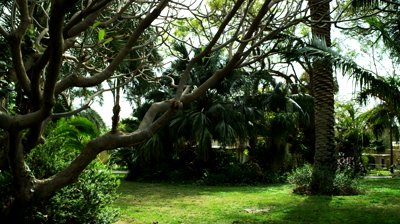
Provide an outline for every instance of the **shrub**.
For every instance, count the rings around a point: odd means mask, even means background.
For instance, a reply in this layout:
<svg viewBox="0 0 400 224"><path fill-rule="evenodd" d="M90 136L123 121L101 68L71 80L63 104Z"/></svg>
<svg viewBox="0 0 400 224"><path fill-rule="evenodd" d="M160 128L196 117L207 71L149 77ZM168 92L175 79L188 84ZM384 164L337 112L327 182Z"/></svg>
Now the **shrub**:
<svg viewBox="0 0 400 224"><path fill-rule="evenodd" d="M110 207L109 204L116 198L116 190L119 184L119 182L107 168L106 166L98 162L94 162L82 173L78 181L72 185L65 187L51 198L44 207L38 210L43 216L48 223L113 223L116 219L118 212L117 210Z"/></svg>
<svg viewBox="0 0 400 224"><path fill-rule="evenodd" d="M337 195L354 195L359 193L360 191L359 183L358 179L354 178L349 174L345 172L337 172L334 181L334 194Z"/></svg>
<svg viewBox="0 0 400 224"><path fill-rule="evenodd" d="M288 182L296 186L292 192L299 194L311 194L311 185L313 168L310 164L306 164L303 166L298 168L291 173L288 177ZM342 172L338 170L335 175L333 186L334 187L333 192L334 195L351 195L358 194L360 191L358 179L354 178L347 172Z"/></svg>
<svg viewBox="0 0 400 224"><path fill-rule="evenodd" d="M311 193L310 188L312 177L312 173L313 169L311 165L309 164L305 164L305 165L294 170L288 177L288 182L294 185L295 185L294 192L295 193L303 194L307 194Z"/></svg>
<svg viewBox="0 0 400 224"><path fill-rule="evenodd" d="M91 163L82 173L76 183L64 187L48 200L36 203L27 213L26 223L94 223L98 224L113 223L116 219L118 213L117 209L113 209L108 205L117 197L116 190L119 184L119 180L114 176L109 168L98 160ZM53 175L69 164L77 155L80 149L88 139L97 133L94 126L87 119L81 118L75 118L68 120L60 119L47 137L46 143L38 146L32 150L27 159L30 168L37 178L44 178Z"/></svg>
<svg viewBox="0 0 400 224"><path fill-rule="evenodd" d="M264 175L261 168L257 163L251 162L247 162L242 164L240 163L231 163L217 170L207 170L205 171L202 179L202 183L209 185L232 184L255 184L264 182Z"/></svg>

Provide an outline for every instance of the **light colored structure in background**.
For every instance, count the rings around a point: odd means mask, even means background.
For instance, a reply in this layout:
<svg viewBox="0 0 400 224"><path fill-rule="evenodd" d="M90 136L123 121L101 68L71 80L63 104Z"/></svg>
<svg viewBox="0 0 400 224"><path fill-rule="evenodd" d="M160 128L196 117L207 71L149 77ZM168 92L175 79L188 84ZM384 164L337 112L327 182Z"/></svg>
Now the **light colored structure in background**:
<svg viewBox="0 0 400 224"><path fill-rule="evenodd" d="M379 153L363 153L363 156L368 156L369 158L369 165L368 163L369 168L384 169L389 169L390 165L390 158L391 154L390 152L390 148L383 151L385 152ZM393 142L393 162L394 166L398 169L400 169L400 143L396 142Z"/></svg>

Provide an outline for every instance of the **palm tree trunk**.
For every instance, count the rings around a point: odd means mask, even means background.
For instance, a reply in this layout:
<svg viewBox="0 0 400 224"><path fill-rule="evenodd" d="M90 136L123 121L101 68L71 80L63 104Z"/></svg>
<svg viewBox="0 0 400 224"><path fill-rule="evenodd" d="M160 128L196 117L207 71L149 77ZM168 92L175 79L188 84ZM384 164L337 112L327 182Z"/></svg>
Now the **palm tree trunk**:
<svg viewBox="0 0 400 224"><path fill-rule="evenodd" d="M391 118L390 121L390 125L389 129L390 135L390 171L393 175L394 172L393 159L393 131L392 127L393 122L393 118Z"/></svg>
<svg viewBox="0 0 400 224"><path fill-rule="evenodd" d="M312 193L317 194L324 194L329 195L333 193L333 184L336 168L336 163L334 135L334 88L333 73L331 61L319 59L314 61L311 77L311 82L315 103L315 146L314 167L311 186ZM331 44L330 31L330 5L329 7L330 0L309 0L309 5L313 22L311 27L312 29L313 38L320 38L325 41L329 48Z"/></svg>

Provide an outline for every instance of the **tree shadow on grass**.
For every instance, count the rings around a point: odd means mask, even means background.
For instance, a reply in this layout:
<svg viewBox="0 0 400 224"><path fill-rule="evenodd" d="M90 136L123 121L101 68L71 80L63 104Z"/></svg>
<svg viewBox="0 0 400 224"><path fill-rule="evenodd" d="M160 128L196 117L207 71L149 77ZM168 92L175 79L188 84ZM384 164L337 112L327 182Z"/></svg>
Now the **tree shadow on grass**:
<svg viewBox="0 0 400 224"><path fill-rule="evenodd" d="M237 214L236 217L231 217L237 220L232 223L236 224L269 224L271 223L276 224L280 224L315 223L327 223L325 222L319 222L320 218L316 214L322 213L329 210L329 205L331 201L331 197L320 197L309 196L304 201L299 204L289 204L283 205L276 202L271 202L270 205L271 211L260 214L256 214L252 217L247 214ZM288 195L288 197L292 197L292 195Z"/></svg>
<svg viewBox="0 0 400 224"><path fill-rule="evenodd" d="M385 182L368 183L364 184L365 188L365 194L350 196L335 196L331 197L323 196L303 196L288 195L288 197L298 197L298 201L293 200L293 204L284 205L273 202L269 203L271 206L271 211L261 215L254 214L253 217L243 213L236 214L233 218L235 224L261 224L268 223L281 224L285 223L314 224L324 223L341 224L376 224L374 223L395 224L400 223L400 181L391 183Z"/></svg>
<svg viewBox="0 0 400 224"><path fill-rule="evenodd" d="M286 184L278 184L247 186L234 186L223 185L213 186L206 185L188 184L183 184L148 182L139 182L121 181L121 185L118 192L124 195L136 196L140 195L151 196L157 197L157 195L165 199L171 199L178 198L184 196L216 195L223 193L231 193L235 192L242 193L250 193L252 194L278 190Z"/></svg>
<svg viewBox="0 0 400 224"><path fill-rule="evenodd" d="M400 181L396 182L392 181L390 183L386 181L381 183L377 182L369 182L363 184L366 190L366 194L351 196L336 196L332 197L320 196L302 196L291 194L291 187L286 185L234 187L224 186L195 186L185 185L136 183L136 184L125 186L124 191L125 196L123 200L134 200L130 206L135 205L136 200L147 201L155 200L160 202L160 206L170 206L173 199L189 197L190 200L183 202L183 209L187 208L194 203L198 203L199 207L192 207L192 209L199 209L204 201L209 199L207 196L219 198L224 197L226 193L232 193L238 197L247 197L247 193L251 192L259 195L260 200L256 203L240 206L232 198L230 203L223 201L226 208L233 206L237 208L231 209L225 209L222 206L219 211L208 211L206 215L222 217L223 223L250 224L273 223L271 224L296 223L319 223L362 224L375 223L400 223Z"/></svg>
<svg viewBox="0 0 400 224"><path fill-rule="evenodd" d="M386 206L379 201L372 203L367 200L362 200L364 196L343 196L329 197L311 196L306 198L304 202L287 212L282 223L324 223L343 224L341 223L357 224L394 223L400 223L399 205L393 206Z"/></svg>

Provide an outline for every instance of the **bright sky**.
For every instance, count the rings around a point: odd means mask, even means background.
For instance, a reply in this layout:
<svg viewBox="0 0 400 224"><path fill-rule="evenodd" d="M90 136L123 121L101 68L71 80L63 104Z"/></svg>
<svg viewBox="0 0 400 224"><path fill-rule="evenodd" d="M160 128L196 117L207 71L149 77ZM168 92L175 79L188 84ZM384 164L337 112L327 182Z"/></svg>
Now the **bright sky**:
<svg viewBox="0 0 400 224"><path fill-rule="evenodd" d="M113 97L111 92L106 92L104 93L103 94L104 102L102 106L98 103L96 102L90 107L94 110L99 113L103 120L107 126L107 127L111 127L112 123L113 109ZM120 116L121 119L130 117L133 111L129 103L125 98L126 97L121 97L120 102L121 109Z"/></svg>

